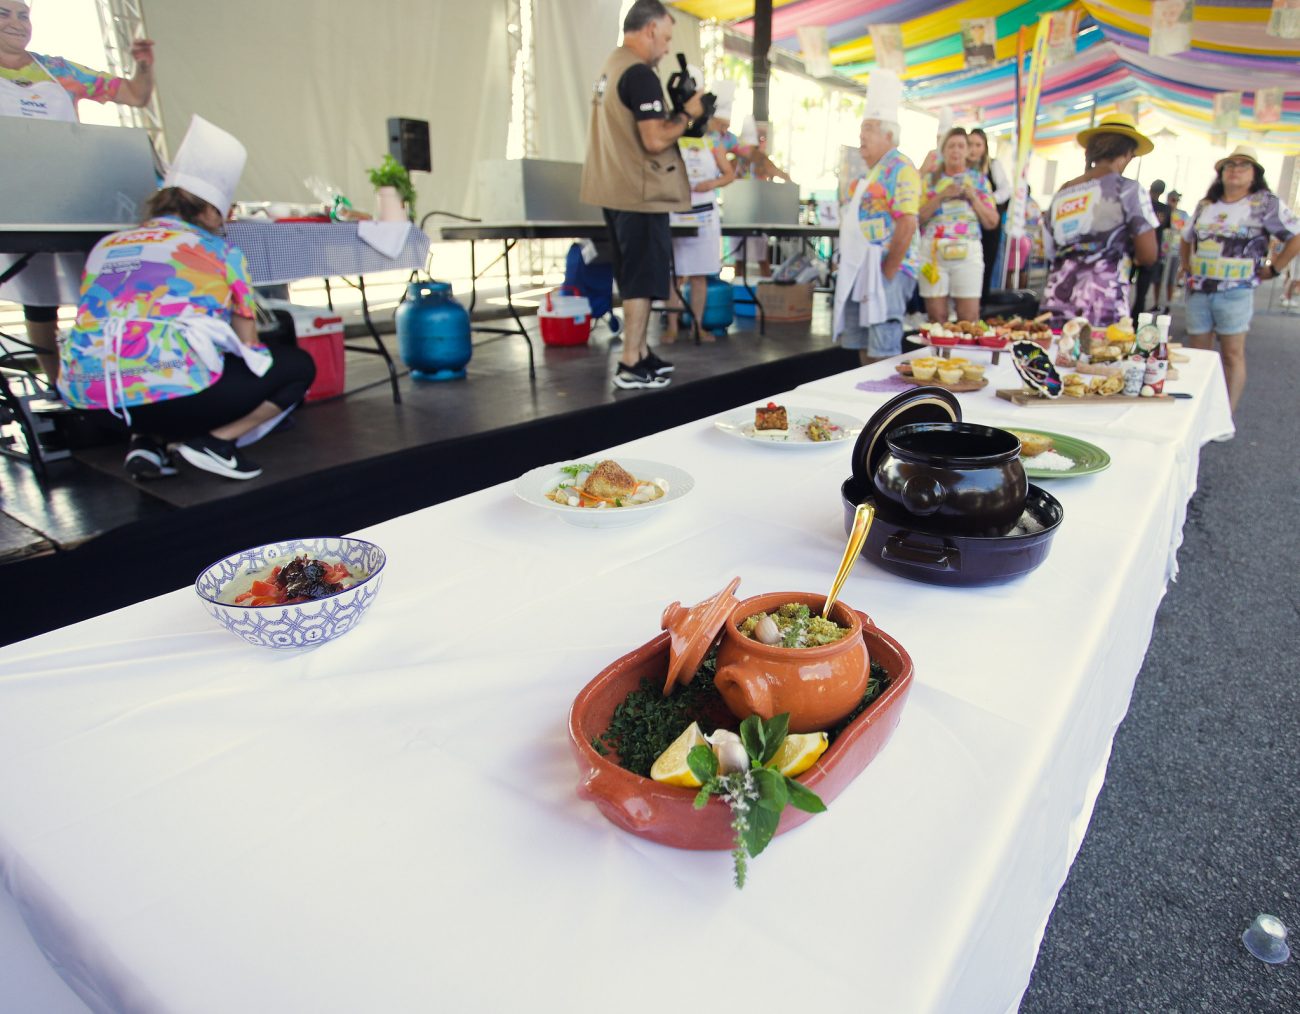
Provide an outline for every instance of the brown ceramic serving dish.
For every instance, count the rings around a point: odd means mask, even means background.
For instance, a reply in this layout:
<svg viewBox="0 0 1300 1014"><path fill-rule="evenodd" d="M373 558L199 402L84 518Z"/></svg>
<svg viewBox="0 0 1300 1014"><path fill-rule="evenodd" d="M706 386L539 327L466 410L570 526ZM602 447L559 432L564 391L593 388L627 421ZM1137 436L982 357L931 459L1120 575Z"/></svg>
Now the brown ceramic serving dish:
<svg viewBox="0 0 1300 1014"><path fill-rule="evenodd" d="M826 596L799 592L775 592L752 597L739 602L724 625L714 684L733 714L742 719L754 713L765 720L788 712L790 732L802 733L831 728L850 714L865 692L870 672L870 660L858 614L840 601L833 605L830 620L851 631L838 641L816 647L792 648L763 644L740 633L739 627L747 617L761 612L770 613L789 603L805 605L816 615L820 614Z"/></svg>
<svg viewBox="0 0 1300 1014"><path fill-rule="evenodd" d="M607 820L636 835L672 847L701 850L730 850L734 844L730 809L715 797L700 811L692 809L696 790L661 784L620 767L613 756L601 756L591 745L592 739L606 732L615 708L647 677L662 682L669 662L669 635L664 633L604 668L576 697L569 715L569 739L580 772L579 797L595 803ZM856 614L869 657L885 668L891 680L886 690L838 736L818 762L798 779L829 805L886 745L899 721L913 679L913 660L897 641L877 628L866 614ZM781 816L777 835L805 822L812 815L788 806Z"/></svg>

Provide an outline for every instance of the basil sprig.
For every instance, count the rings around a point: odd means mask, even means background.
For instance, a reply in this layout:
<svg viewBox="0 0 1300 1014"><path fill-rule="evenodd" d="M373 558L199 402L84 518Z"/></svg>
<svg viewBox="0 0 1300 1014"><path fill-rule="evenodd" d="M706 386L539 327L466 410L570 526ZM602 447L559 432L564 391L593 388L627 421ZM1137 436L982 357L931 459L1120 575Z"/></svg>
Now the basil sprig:
<svg viewBox="0 0 1300 1014"><path fill-rule="evenodd" d="M748 770L720 775L717 756L709 746L699 744L688 753L687 765L702 785L694 801L694 808L702 810L711 796L719 795L732 811L734 881L737 888L743 888L747 874L748 863L765 849L775 834L782 811L789 805L809 813L825 812L826 806L813 791L770 766L788 734L789 716L787 712L765 721L752 715L741 723L739 736L751 763Z"/></svg>

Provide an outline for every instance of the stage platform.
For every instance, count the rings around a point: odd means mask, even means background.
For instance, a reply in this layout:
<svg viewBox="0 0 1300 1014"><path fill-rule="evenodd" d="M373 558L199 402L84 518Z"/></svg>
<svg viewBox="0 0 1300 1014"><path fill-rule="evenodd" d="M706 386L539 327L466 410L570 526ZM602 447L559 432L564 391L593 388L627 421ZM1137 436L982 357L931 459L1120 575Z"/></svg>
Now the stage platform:
<svg viewBox="0 0 1300 1014"><path fill-rule="evenodd" d="M51 463L48 489L42 490L26 464L0 457L3 503L0 518L0 578L25 592L8 596L0 629L0 643L9 643L185 585L209 562L231 551L276 538L351 531L515 477L540 463L578 457L857 365L856 354L831 345L828 299L819 294L811 323L770 324L762 337L742 317L721 340L695 345L686 328L676 344L655 349L677 365L671 387L656 391L617 391L611 384L621 346L601 324L586 347L546 348L536 334L536 318L526 318L537 349L537 378L530 384L526 348L517 340L477 340L467 379L434 384L401 377L402 404L393 404L383 364L372 357L348 353L347 396L304 406L288 427L247 450L265 470L258 479L237 483L181 465L181 475L148 483L133 483L122 468L125 439L76 450L72 459ZM455 532L430 531L430 539L455 539ZM396 338L389 332L384 341L396 355ZM652 320L652 343L657 343L657 321Z"/></svg>

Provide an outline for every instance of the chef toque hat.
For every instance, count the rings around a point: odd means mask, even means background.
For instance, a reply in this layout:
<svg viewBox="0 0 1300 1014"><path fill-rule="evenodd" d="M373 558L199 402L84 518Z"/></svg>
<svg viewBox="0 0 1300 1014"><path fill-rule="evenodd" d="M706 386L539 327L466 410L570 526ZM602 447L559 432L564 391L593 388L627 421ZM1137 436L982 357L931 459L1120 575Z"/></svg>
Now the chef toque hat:
<svg viewBox="0 0 1300 1014"><path fill-rule="evenodd" d="M902 99L902 83L898 75L892 71L877 67L871 71L868 83L868 92L864 119L897 122L899 110Z"/></svg>
<svg viewBox="0 0 1300 1014"><path fill-rule="evenodd" d="M741 144L746 145L756 145L759 139L756 122L753 116L747 116L738 139Z"/></svg>
<svg viewBox="0 0 1300 1014"><path fill-rule="evenodd" d="M736 87L735 82L724 80L714 84L711 89L716 98L715 110L714 115L719 118L730 119L732 113L732 109Z"/></svg>
<svg viewBox="0 0 1300 1014"><path fill-rule="evenodd" d="M163 188L176 187L181 188L214 206L225 219L247 158L246 149L234 136L195 114L184 139L163 181Z"/></svg>

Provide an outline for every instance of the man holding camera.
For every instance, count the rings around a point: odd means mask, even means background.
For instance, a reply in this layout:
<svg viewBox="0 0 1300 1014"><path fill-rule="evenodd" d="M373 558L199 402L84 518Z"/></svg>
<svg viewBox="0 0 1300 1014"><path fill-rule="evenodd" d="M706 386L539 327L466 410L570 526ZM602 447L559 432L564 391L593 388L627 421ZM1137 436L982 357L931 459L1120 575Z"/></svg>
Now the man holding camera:
<svg viewBox="0 0 1300 1014"><path fill-rule="evenodd" d="M691 209L690 185L676 142L706 110L700 94L692 94L670 112L655 67L669 50L675 21L660 0L636 0L623 21L623 43L610 54L595 87L580 199L601 207L613 242L615 272L624 309L624 339L621 359L613 383L619 389L659 389L667 386L673 366L650 351L646 337L651 301L668 297L671 272L671 236L668 213Z"/></svg>

